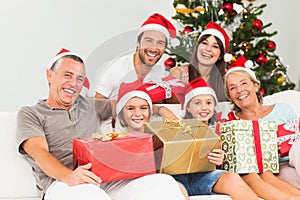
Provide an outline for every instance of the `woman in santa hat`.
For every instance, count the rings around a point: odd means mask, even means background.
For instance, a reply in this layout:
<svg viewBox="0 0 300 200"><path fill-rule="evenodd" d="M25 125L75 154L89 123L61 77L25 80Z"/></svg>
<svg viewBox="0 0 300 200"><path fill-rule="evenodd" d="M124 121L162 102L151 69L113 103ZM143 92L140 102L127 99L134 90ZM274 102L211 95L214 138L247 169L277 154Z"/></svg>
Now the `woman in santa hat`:
<svg viewBox="0 0 300 200"><path fill-rule="evenodd" d="M260 91L260 82L256 77L255 73L251 69L251 64L244 56L240 56L229 68L225 76L225 90L226 94L232 103L233 105L233 112L228 113L228 120L237 120L241 119L246 120L268 120L277 121L279 125L292 119L296 116L291 107L286 104L278 103L271 105L263 105L263 100ZM287 182L277 177L271 172L264 172L259 174L253 173L246 174L242 176L243 180L257 193L257 195L264 199L300 199L300 190Z"/></svg>
<svg viewBox="0 0 300 200"><path fill-rule="evenodd" d="M229 39L224 29L218 24L214 22L209 22L206 26L204 31L200 35L189 62L190 64L172 68L169 74L184 81L187 83L199 77L201 77L212 86L216 93L219 102L226 101L226 98L224 90L223 78L225 74L225 68L226 62L230 61L232 56L225 52L228 52Z"/></svg>

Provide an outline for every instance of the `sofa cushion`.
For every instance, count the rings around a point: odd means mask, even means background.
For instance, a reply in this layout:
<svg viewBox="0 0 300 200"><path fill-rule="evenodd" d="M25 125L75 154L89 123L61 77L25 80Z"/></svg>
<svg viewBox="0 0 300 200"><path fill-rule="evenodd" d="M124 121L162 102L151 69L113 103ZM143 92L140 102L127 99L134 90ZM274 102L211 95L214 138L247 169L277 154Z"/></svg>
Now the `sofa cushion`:
<svg viewBox="0 0 300 200"><path fill-rule="evenodd" d="M16 128L16 113L12 112L0 112L0 148L1 146L0 155L1 161L0 170L1 174L0 185L1 188L0 193L0 198L17 198L21 197L32 198L38 197L38 195L35 186L35 182L30 165L27 162L22 155L18 154L16 140L16 136L15 132Z"/></svg>

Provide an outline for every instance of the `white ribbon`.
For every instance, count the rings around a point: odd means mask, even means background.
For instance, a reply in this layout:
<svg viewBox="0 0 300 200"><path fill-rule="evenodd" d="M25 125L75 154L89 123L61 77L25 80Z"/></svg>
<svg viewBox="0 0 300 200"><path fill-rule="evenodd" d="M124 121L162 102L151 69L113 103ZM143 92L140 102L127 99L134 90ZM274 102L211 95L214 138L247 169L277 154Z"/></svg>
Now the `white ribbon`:
<svg viewBox="0 0 300 200"><path fill-rule="evenodd" d="M172 80L165 81L159 80L161 81L155 82L151 81L148 83L155 84L151 86L146 88L147 91L152 90L158 87L160 87L164 88L166 92L165 96L167 97L165 98L170 98L172 95L172 90L170 86L175 86L182 87L186 86L178 79L170 79Z"/></svg>
<svg viewBox="0 0 300 200"><path fill-rule="evenodd" d="M294 118L294 119L289 122L288 122L283 125L284 129L294 132L295 133L279 137L278 140L280 142L284 142L288 140L291 140L287 143L292 144L296 142L296 141L300 140L299 122L299 118Z"/></svg>

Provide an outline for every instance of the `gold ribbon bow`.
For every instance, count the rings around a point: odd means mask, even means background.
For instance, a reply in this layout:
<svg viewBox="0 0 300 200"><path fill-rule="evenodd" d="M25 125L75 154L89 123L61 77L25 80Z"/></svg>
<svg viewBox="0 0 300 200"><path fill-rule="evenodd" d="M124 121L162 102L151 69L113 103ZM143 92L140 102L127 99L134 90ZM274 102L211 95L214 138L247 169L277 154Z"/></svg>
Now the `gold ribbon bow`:
<svg viewBox="0 0 300 200"><path fill-rule="evenodd" d="M128 136L128 134L124 132L120 132L106 133L105 134L98 132L94 133L92 135L93 140L94 139L96 139L104 141L109 141L115 138L123 137Z"/></svg>

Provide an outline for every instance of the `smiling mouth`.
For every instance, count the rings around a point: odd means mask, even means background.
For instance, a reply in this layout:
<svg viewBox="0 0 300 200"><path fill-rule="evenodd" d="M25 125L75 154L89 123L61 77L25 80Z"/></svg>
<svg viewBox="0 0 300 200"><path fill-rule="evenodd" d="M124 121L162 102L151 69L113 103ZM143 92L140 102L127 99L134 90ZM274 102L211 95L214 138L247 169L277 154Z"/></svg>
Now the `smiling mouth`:
<svg viewBox="0 0 300 200"><path fill-rule="evenodd" d="M157 54L155 53L146 52L146 55L153 58L157 56Z"/></svg>
<svg viewBox="0 0 300 200"><path fill-rule="evenodd" d="M211 55L206 53L202 53L202 56L206 58L212 58L212 56Z"/></svg>
<svg viewBox="0 0 300 200"><path fill-rule="evenodd" d="M248 97L248 95L243 95L237 98L240 100L242 100Z"/></svg>
<svg viewBox="0 0 300 200"><path fill-rule="evenodd" d="M140 123L144 121L144 119L133 119L131 120L135 123Z"/></svg>
<svg viewBox="0 0 300 200"><path fill-rule="evenodd" d="M75 94L75 91L68 89L64 89L64 91L70 94Z"/></svg>
<svg viewBox="0 0 300 200"><path fill-rule="evenodd" d="M199 113L198 113L200 117L206 117L210 114L206 112L201 112Z"/></svg>

